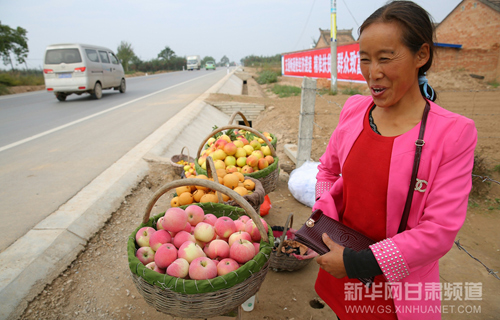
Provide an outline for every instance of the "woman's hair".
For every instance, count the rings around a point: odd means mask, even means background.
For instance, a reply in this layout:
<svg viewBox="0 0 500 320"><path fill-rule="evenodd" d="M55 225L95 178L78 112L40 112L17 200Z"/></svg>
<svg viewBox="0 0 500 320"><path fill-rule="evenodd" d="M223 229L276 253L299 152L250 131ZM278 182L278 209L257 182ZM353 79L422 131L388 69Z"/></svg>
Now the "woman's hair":
<svg viewBox="0 0 500 320"><path fill-rule="evenodd" d="M396 22L401 26L402 34L402 43L414 53L419 51L423 44L427 43L429 46L429 59L426 64L419 69L418 75L421 77L429 70L433 62L434 50L434 40L435 29L430 14L423 8L411 1L392 1L378 9L363 22L358 31L359 35L370 25L377 22ZM436 96L433 89L427 84L425 88L420 84L420 88L423 96L429 98L434 95L434 100ZM432 90L432 95L427 94L429 90Z"/></svg>

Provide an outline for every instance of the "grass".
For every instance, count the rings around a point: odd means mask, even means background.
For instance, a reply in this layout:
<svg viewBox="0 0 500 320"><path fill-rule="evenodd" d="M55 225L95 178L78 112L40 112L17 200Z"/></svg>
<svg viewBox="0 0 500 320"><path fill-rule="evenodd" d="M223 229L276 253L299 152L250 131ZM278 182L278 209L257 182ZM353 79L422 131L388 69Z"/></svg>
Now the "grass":
<svg viewBox="0 0 500 320"><path fill-rule="evenodd" d="M334 91L330 89L319 89L318 92L320 95L331 95L333 96L338 94L338 91Z"/></svg>
<svg viewBox="0 0 500 320"><path fill-rule="evenodd" d="M353 96L351 95L361 94L361 91L359 89L351 87L347 88L346 88L341 91L343 95L344 94L346 95L350 95Z"/></svg>
<svg viewBox="0 0 500 320"><path fill-rule="evenodd" d="M11 71L0 71L0 95L8 94L9 92L7 88L15 86L30 86L43 85L44 81L43 74L41 70L37 70L31 69L33 70L17 71L19 70Z"/></svg>
<svg viewBox="0 0 500 320"><path fill-rule="evenodd" d="M277 84L273 86L272 91L273 93L278 95L281 98L293 96L297 96L301 94L301 88L293 86L285 85L277 85Z"/></svg>
<svg viewBox="0 0 500 320"><path fill-rule="evenodd" d="M261 71L258 73L259 75L257 79L256 78L257 83L261 84L265 84L276 83L278 80L278 75L276 72L269 69L264 69L266 70Z"/></svg>
<svg viewBox="0 0 500 320"><path fill-rule="evenodd" d="M500 83L496 80L486 83L494 88L498 88L500 85Z"/></svg>

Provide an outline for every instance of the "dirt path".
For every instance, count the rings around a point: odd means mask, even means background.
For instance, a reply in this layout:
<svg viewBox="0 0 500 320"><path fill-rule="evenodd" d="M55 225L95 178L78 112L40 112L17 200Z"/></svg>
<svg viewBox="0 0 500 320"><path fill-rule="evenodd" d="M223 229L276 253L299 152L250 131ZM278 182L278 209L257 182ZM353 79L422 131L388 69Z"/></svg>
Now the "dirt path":
<svg viewBox="0 0 500 320"><path fill-rule="evenodd" d="M176 319L157 312L146 303L133 284L128 267L125 244L130 233L139 225L146 205L152 195L161 185L178 178L168 166L151 162L149 174L123 203L106 224L89 242L85 249L66 271L29 304L21 319ZM243 319L305 319L334 319L334 313L326 306L319 308L322 302L310 304L318 298L314 290L314 283L318 267L314 261L298 272L279 272L269 271L257 296L258 301L253 312L243 313ZM498 129L500 92L475 82L471 84L466 76L461 87L450 87L446 80L452 75L442 75L443 80L439 82L439 75L435 75L434 81L442 87L438 102L441 106L474 119L479 133L478 154L490 170L500 163L500 133ZM443 313L443 319L496 319L500 313L500 298L498 294L500 283L481 265L455 246L440 260L442 283L481 283L482 301L442 301L448 308L448 313ZM487 198L471 201L466 221L457 238L466 249L491 269L500 272L500 240L498 233L500 203L500 185L493 184L487 187L490 194ZM257 86L249 80L249 96L211 95L209 100L213 101L230 99L246 102L261 102L266 108L254 125L257 129L277 134L279 160L290 168L294 166L283 153L283 144L296 143L300 104L300 97L278 99L268 92L266 86ZM317 160L323 152L331 134L337 123L340 107L349 96L341 95L317 97L312 159ZM310 214L310 209L296 201L289 193L285 174L283 174L276 190L269 195L273 206L269 215L264 217L270 226L283 225L289 213L294 213L294 226L299 227ZM164 212L167 200L162 200L153 212ZM283 83L300 85L300 79L284 79ZM498 173L489 171L490 177L499 181ZM480 313L467 313L474 308L481 307ZM474 92L467 91L472 85L477 86ZM464 312L458 312L460 305Z"/></svg>

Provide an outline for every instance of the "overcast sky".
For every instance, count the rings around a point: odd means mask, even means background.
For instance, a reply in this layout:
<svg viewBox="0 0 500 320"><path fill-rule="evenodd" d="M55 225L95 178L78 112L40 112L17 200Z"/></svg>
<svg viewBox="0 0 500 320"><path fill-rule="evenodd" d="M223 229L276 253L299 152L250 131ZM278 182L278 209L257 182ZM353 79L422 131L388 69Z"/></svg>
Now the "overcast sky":
<svg viewBox="0 0 500 320"><path fill-rule="evenodd" d="M47 45L58 43L72 43L76 42L105 46L115 51L122 40L131 44L136 55L143 60L149 60L156 57L161 50L168 46L179 56L193 55L212 56L218 61L225 55L232 61L239 62L241 58L250 55L267 56L310 48L313 37L316 41L319 36L319 29L330 29L331 0L197 0L100 0L0 0L0 22L13 28L20 26L27 30L29 53L27 62L29 68L41 68L44 51ZM386 2L386 0L337 0L337 29L353 29L353 38L358 39L357 30L360 24L375 10ZM416 2L430 12L436 22L440 22L462 1L456 0L417 0Z"/></svg>

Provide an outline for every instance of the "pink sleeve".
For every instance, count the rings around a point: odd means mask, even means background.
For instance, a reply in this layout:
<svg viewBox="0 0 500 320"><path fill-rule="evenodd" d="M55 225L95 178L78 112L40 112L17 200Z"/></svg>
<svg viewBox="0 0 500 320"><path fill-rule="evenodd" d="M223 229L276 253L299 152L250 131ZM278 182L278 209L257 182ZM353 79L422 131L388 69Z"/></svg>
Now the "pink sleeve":
<svg viewBox="0 0 500 320"><path fill-rule="evenodd" d="M446 142L440 164L428 188L428 195L423 210L423 214L414 227L385 240L378 242L370 247L385 276L388 281L398 281L410 274L412 270L416 270L437 260L446 254L452 247L456 236L465 219L468 202L468 197L472 184L472 172L474 160L474 151L477 140L477 132L472 120L468 120L455 137L445 137L441 138Z"/></svg>
<svg viewBox="0 0 500 320"><path fill-rule="evenodd" d="M315 191L316 200L320 198L323 193L330 190L334 183L339 179L340 175L340 165L338 156L337 152L336 143L335 130L331 137L328 145L324 154L319 158L320 163L318 166L319 171L316 177L317 181Z"/></svg>

